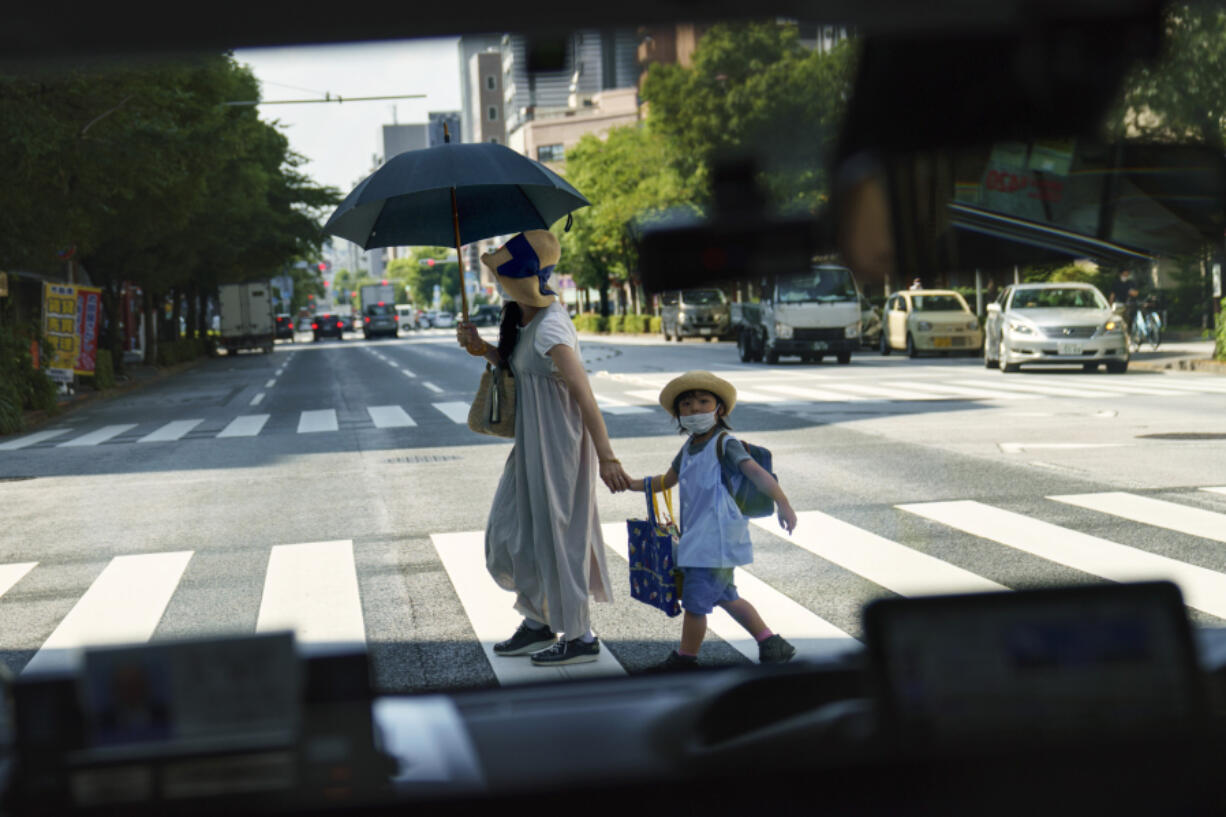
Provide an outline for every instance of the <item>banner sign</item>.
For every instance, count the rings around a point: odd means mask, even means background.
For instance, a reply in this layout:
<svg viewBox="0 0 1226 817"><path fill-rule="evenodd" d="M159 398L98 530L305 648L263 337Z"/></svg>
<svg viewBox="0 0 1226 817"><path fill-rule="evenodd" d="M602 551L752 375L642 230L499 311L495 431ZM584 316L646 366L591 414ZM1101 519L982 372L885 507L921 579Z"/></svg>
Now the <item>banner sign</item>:
<svg viewBox="0 0 1226 817"><path fill-rule="evenodd" d="M44 297L44 331L51 354L51 362L46 372L55 382L70 383L74 374L94 375L98 338L101 320L101 290L97 288L65 284L46 283Z"/></svg>

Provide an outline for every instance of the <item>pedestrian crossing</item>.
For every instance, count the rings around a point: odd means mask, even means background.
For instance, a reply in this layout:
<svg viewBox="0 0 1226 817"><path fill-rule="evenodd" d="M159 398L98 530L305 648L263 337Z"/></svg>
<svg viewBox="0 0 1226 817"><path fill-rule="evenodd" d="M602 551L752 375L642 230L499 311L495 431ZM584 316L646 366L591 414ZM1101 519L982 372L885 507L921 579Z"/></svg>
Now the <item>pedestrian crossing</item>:
<svg viewBox="0 0 1226 817"><path fill-rule="evenodd" d="M819 576L824 586L810 589L819 597L843 597L857 608L879 596L1008 591L1010 584L977 573L973 565L1005 563L1024 566L1026 575L1041 576L1051 564L1071 569L1091 581L1172 580L1181 588L1188 609L1226 625L1226 564L1219 547L1226 536L1226 485L1139 494L1117 491L1038 497L1035 507L1019 510L972 499L904 503L878 508L870 523L855 523L822 509L799 510L797 528L789 535L774 518L754 519L752 529L758 553L787 554L788 573ZM615 587L613 605L593 605L593 624L604 645L597 663L542 669L523 659L495 656L492 645L508 637L519 624L513 594L498 587L485 570L484 531L433 532L427 536L441 568L442 591L453 593L466 620L464 630L481 647L488 667L476 669L504 685L555 679L621 676L643 667L628 667L618 630L627 620L647 623L661 634L660 660L679 636L681 623L631 599L627 588ZM253 632L293 630L303 652L393 640L380 630L395 613L369 617L364 611L364 579L353 539L271 545L268 552ZM82 647L152 641L197 553L181 549L169 552L120 555L98 562L76 599L59 620L46 622L47 631L25 667L10 667L28 675L72 668ZM754 605L770 627L796 645L800 658L829 659L859 649L857 622L843 620L770 580L771 569L754 564L737 570L737 591ZM49 595L39 571L58 567L28 560L0 565L0 620L19 621L25 604L38 611ZM722 610L710 615L708 641L722 641L751 662L757 660L757 644ZM610 566L626 564L626 522L608 520L601 526ZM1117 541L1120 521L1144 526L1126 542ZM1063 510L1071 505L1093 512L1070 525ZM965 540L967 551L945 546L936 557L929 544ZM206 632L211 608L196 611ZM805 560L815 560L822 569L805 573Z"/></svg>

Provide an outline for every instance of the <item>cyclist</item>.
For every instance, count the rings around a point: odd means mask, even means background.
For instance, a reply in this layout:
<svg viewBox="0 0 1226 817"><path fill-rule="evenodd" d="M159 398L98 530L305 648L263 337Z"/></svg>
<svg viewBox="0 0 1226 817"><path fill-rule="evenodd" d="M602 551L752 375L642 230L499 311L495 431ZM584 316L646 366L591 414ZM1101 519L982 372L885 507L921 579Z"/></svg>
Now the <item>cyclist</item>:
<svg viewBox="0 0 1226 817"><path fill-rule="evenodd" d="M1130 333L1136 315L1139 292L1138 286L1132 278L1130 269L1120 269L1119 278L1112 286L1109 296L1109 301L1113 307L1118 303L1123 303L1125 307L1124 318L1127 329Z"/></svg>

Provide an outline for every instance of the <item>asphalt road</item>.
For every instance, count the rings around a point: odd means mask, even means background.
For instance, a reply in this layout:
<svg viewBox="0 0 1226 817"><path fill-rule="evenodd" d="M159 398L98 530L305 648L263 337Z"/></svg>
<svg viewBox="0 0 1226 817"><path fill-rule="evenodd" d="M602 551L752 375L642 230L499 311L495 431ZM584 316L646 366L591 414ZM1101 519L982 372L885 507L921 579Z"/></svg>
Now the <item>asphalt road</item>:
<svg viewBox="0 0 1226 817"><path fill-rule="evenodd" d="M605 647L599 663L565 670L540 670L487 652L517 624L510 597L484 573L482 531L510 441L472 435L463 421L481 366L455 345L453 330L429 330L396 340L279 343L274 353L221 357L130 394L92 404L30 434L0 439L0 497L7 521L0 537L0 661L15 673L65 666L81 643L134 642L295 627L304 651L336 642L365 642L376 687L385 692L483 687L542 678L541 673L612 674L641 671L665 657L679 636L680 623L629 598L624 521L644 515L641 494L600 495L616 601L594 607L594 625ZM969 358L909 359L864 351L849 365L741 364L731 343L584 339L583 354L619 458L635 476L663 472L683 440L654 397L672 375L695 367L718 371L741 390L732 421L737 434L774 451L776 473L802 521L790 538L768 519L754 525L755 562L737 578L741 593L806 657L829 656L857 647L862 604L884 595L1167 576L1179 581L1196 624L1226 625L1226 428L1226 379L1198 373L1132 372L1123 376L1052 369L1005 375ZM748 663L755 647L722 613L714 615L701 660L708 665Z"/></svg>

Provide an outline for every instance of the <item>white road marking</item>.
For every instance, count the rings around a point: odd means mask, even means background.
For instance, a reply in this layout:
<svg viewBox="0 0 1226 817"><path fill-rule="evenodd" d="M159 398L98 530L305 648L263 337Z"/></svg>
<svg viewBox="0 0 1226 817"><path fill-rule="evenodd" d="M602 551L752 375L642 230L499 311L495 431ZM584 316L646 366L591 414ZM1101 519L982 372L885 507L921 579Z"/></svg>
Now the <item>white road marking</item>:
<svg viewBox="0 0 1226 817"><path fill-rule="evenodd" d="M1037 381L1006 379L1017 375L1002 375L1000 380L994 380L991 388L1014 392L1035 393L1052 396L1059 396L1076 398L1097 397L1120 397L1121 393L1095 390L1087 390L1047 386ZM975 387L983 386L981 381L966 380L952 381L955 385L965 385Z"/></svg>
<svg viewBox="0 0 1226 817"><path fill-rule="evenodd" d="M89 446L98 445L136 427L136 424L120 424L118 425L109 425L78 438L58 444L58 447Z"/></svg>
<svg viewBox="0 0 1226 817"><path fill-rule="evenodd" d="M64 434L72 429L56 429L36 432L1 444L0 445L0 450L17 450Z"/></svg>
<svg viewBox="0 0 1226 817"><path fill-rule="evenodd" d="M795 646L798 659L822 659L840 656L859 648L859 642L848 634L743 569L738 569L734 580L740 595L750 601L770 628ZM708 628L756 664L758 660L758 643L722 609L708 616ZM601 524L606 545L623 560L628 561L628 534L625 522ZM680 635L680 625L678 621L678 639Z"/></svg>
<svg viewBox="0 0 1226 817"><path fill-rule="evenodd" d="M607 413L616 415L625 414L638 414L653 413L653 409L640 405L632 405L623 401L608 397L598 394L594 394L595 398L602 411Z"/></svg>
<svg viewBox="0 0 1226 817"><path fill-rule="evenodd" d="M416 377L415 373L405 368L401 367L401 372L406 376L412 378Z"/></svg>
<svg viewBox="0 0 1226 817"><path fill-rule="evenodd" d="M1111 394L1120 392L1130 394L1158 396L1174 396L1173 392L1168 389L1154 388L1138 385L1112 377L1103 384L1091 383L1077 383L1077 389L1082 390ZM1037 380L1042 385L1058 385L1062 382L1067 383L1067 379L1057 380L1048 378Z"/></svg>
<svg viewBox="0 0 1226 817"><path fill-rule="evenodd" d="M950 563L884 538L819 511L802 511L797 513L798 524L790 535L780 526L776 517L751 520L754 524L826 560L839 565L899 595L912 596L947 593L1000 591L1008 588Z"/></svg>
<svg viewBox="0 0 1226 817"><path fill-rule="evenodd" d="M777 392L793 397L820 402L854 402L865 401L869 398L861 396L832 391L787 385L775 385L759 384L759 388Z"/></svg>
<svg viewBox="0 0 1226 817"><path fill-rule="evenodd" d="M965 500L899 505L900 509L982 538L987 539L1083 572L1117 582L1168 579L1179 585L1188 605L1221 618L1226 618L1226 575L1204 568L1096 537L974 501Z"/></svg>
<svg viewBox="0 0 1226 817"><path fill-rule="evenodd" d="M301 411L297 429L297 433L312 433L338 431L338 420L335 410L328 409L324 410Z"/></svg>
<svg viewBox="0 0 1226 817"><path fill-rule="evenodd" d="M842 382L831 382L823 385L837 392L847 391L853 394L876 398L892 400L932 400L937 399L930 393L924 393L903 388L895 388L856 383Z"/></svg>
<svg viewBox="0 0 1226 817"><path fill-rule="evenodd" d="M369 406L367 410L375 426L380 428L417 426L415 422L400 406L392 405L388 406Z"/></svg>
<svg viewBox="0 0 1226 817"><path fill-rule="evenodd" d="M1220 513L1124 492L1104 492L1098 493L1048 496L1049 499L1108 514L1144 524L1160 527L1198 537L1226 543L1226 514Z"/></svg>
<svg viewBox="0 0 1226 817"><path fill-rule="evenodd" d="M175 421L168 423L137 441L143 443L147 442L174 441L180 439L203 421L203 419Z"/></svg>
<svg viewBox="0 0 1226 817"><path fill-rule="evenodd" d="M458 424L467 424L470 407L470 403L456 401L456 402L433 403L432 405L454 422Z"/></svg>
<svg viewBox="0 0 1226 817"><path fill-rule="evenodd" d="M1206 487L1199 489L1204 491L1217 493L1226 495L1226 486L1221 486L1219 487Z"/></svg>
<svg viewBox="0 0 1226 817"><path fill-rule="evenodd" d="M260 392L255 395L252 399L248 405L253 406L259 405L262 401L266 393Z"/></svg>
<svg viewBox="0 0 1226 817"><path fill-rule="evenodd" d="M269 418L269 414L258 414L256 415L243 415L236 418L232 421L216 436L220 437L252 437L258 435Z"/></svg>
<svg viewBox="0 0 1226 817"><path fill-rule="evenodd" d="M47 671L60 671L73 668L78 648L89 646L145 643L151 638L192 556L192 551L120 556L113 558L77 602L22 671L25 675Z"/></svg>
<svg viewBox="0 0 1226 817"><path fill-rule="evenodd" d="M35 562L26 562L24 563L17 563L0 565L0 598L33 568L39 563Z"/></svg>
<svg viewBox="0 0 1226 817"><path fill-rule="evenodd" d="M314 646L327 645L366 645L365 627L351 539L321 542L274 546L270 554L256 628L257 633L289 629L294 631L297 643Z"/></svg>
<svg viewBox="0 0 1226 817"><path fill-rule="evenodd" d="M265 388L268 389L273 388L276 382L275 378L267 380L265 384Z"/></svg>
<svg viewBox="0 0 1226 817"><path fill-rule="evenodd" d="M1081 449L1115 447L1124 447L1125 443L1007 443L1003 442L997 444L1002 452L1013 454L1020 453L1024 450L1039 449Z"/></svg>
<svg viewBox="0 0 1226 817"><path fill-rule="evenodd" d="M626 671L608 649L603 645L596 662L559 667L539 667L532 665L528 656L498 656L493 651L494 644L509 638L522 622L522 617L514 609L515 595L500 588L489 575L485 561L484 531L432 534L431 539L485 654L500 684L507 684L623 675Z"/></svg>
<svg viewBox="0 0 1226 817"><path fill-rule="evenodd" d="M942 394L948 394L971 398L999 400L1015 400L1038 399L1038 395L1003 392L997 392L984 388L969 388L950 385L940 382L932 383L913 381L888 381L889 385L894 385L923 390L930 390Z"/></svg>
<svg viewBox="0 0 1226 817"><path fill-rule="evenodd" d="M432 391L436 393L443 393L444 389L441 388L432 383L427 381L423 381L422 385Z"/></svg>

